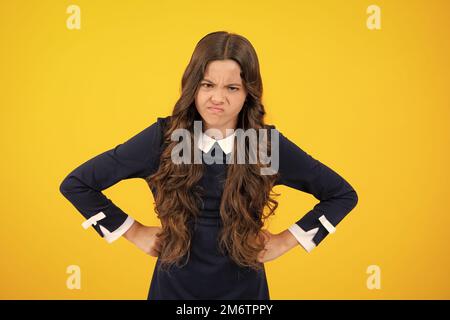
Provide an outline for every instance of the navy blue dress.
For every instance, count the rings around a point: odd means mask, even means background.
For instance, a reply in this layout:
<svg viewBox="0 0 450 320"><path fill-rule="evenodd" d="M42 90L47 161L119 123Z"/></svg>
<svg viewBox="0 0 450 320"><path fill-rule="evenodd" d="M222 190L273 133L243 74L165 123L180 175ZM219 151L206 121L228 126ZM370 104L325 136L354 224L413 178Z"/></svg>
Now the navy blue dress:
<svg viewBox="0 0 450 320"><path fill-rule="evenodd" d="M220 253L218 245L218 236L222 223L219 211L221 198L228 167L225 160L228 155L222 154L225 163L205 164L204 175L199 183L205 192L198 220L189 224L193 231L188 263L182 267L172 266L168 271L160 269L159 257L155 265L147 299L251 299L266 300L270 299L265 269L255 270L238 266L226 255ZM101 211L107 216L92 226L100 236L104 236L99 225L112 232L121 226L128 216L101 192L123 179L138 178L145 178L157 171L163 146L163 133L169 117L160 118L148 127L125 142L83 163L66 176L60 186L60 191L87 220ZM279 132L279 168L280 176L276 183L288 186L314 195L320 202L296 222L305 231L318 227L318 231L312 240L317 245L328 235L328 231L318 220L323 214L334 227L353 209L357 202L357 194L350 184L334 171L305 152ZM215 156L210 153L220 149L212 148L204 157Z"/></svg>

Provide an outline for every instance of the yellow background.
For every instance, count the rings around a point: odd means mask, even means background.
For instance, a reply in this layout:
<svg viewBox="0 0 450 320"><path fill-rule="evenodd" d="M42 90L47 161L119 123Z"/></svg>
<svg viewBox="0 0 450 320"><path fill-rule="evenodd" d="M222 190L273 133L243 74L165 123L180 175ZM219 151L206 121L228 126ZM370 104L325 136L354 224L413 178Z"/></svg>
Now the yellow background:
<svg viewBox="0 0 450 320"><path fill-rule="evenodd" d="M84 230L80 224L85 220L59 192L59 184L70 171L84 161L124 141L154 122L157 116L169 115L179 94L181 77L197 42L210 31L225 30L242 34L252 42L259 56L264 86L264 101L268 114L267 120L306 151L338 172L354 186L360 196L358 205L321 244L309 254L299 247L266 264L271 299L450 299L449 213L449 76L450 2L446 1L148 1L2 1L0 5L0 93L1 246L0 299L146 299L155 261L123 238L109 245L92 229ZM153 209L153 198L144 180L125 180L104 192L126 212L146 225L159 225ZM285 187L278 187L280 207L268 227L273 232L281 232L312 208L317 201L313 196ZM81 269L81 290L66 289L66 267L77 264ZM372 3L381 7L381 31L366 28L367 8ZM71 3L81 7L81 30L68 30L66 9ZM381 290L369 290L366 284L370 264L381 267Z"/></svg>

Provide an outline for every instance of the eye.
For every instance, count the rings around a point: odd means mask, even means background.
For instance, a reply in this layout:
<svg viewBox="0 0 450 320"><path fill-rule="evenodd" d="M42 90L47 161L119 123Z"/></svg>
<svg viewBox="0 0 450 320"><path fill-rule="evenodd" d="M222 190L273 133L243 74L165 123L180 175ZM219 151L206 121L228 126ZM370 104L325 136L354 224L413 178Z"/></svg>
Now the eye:
<svg viewBox="0 0 450 320"><path fill-rule="evenodd" d="M229 87L229 89L233 89L230 91L237 91L240 89L237 87Z"/></svg>
<svg viewBox="0 0 450 320"><path fill-rule="evenodd" d="M212 86L212 85L208 83L202 83L201 85L207 88L213 87Z"/></svg>

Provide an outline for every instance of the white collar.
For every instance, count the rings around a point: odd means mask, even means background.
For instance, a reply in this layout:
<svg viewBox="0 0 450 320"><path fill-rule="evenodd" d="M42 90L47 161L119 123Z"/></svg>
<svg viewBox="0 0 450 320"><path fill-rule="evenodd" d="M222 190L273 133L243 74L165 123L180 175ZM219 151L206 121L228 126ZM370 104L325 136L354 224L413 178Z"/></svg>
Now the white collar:
<svg viewBox="0 0 450 320"><path fill-rule="evenodd" d="M201 149L204 153L208 153L213 146L215 142L217 142L224 153L227 154L231 153L233 149L234 145L235 130L232 134L222 139L218 140L214 139L215 138L210 137L204 133L202 133L198 141L198 148Z"/></svg>

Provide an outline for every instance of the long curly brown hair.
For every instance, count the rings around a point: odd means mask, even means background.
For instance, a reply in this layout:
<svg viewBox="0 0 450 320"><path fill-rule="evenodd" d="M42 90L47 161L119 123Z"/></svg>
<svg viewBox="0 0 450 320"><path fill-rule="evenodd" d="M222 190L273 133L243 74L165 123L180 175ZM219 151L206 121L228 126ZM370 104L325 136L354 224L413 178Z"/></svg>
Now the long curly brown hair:
<svg viewBox="0 0 450 320"><path fill-rule="evenodd" d="M245 130L253 128L258 133L260 129L269 129L264 123L265 110L261 101L263 89L257 55L251 43L243 36L219 30L204 36L197 44L182 78L181 95L175 105L164 132L163 141L163 149L158 170L146 179L150 187L155 189L155 210L163 228L159 234L161 245L159 259L163 268L175 264L179 266L183 257L189 257L192 232L189 227L189 222L198 216L202 200L202 189L198 184L203 174L203 163L176 164L171 161L171 152L178 142L171 140L173 130L182 128L191 131L191 148L195 148L194 139L194 121L202 119L195 106L195 97L208 63L215 60L232 59L240 65L242 82L248 93L244 104L239 114L237 127ZM227 174L220 206L220 214L223 224L218 239L221 252L230 256L239 266L252 268L256 270L263 268L257 257L258 253L263 250L265 241L260 232L264 225L264 220L271 216L278 206L278 202L272 197L280 195L272 191L277 175L262 175L260 169L266 167L259 159L256 164L248 163L248 144L246 144L246 164L237 164L236 152L232 152L233 161L228 166ZM270 151L270 138L266 143ZM233 149L236 150L236 141Z"/></svg>

